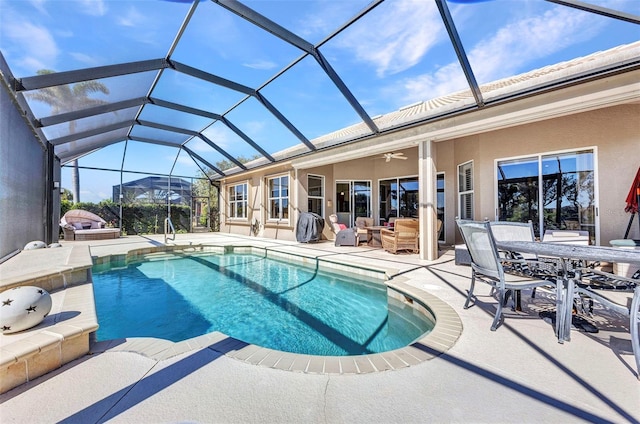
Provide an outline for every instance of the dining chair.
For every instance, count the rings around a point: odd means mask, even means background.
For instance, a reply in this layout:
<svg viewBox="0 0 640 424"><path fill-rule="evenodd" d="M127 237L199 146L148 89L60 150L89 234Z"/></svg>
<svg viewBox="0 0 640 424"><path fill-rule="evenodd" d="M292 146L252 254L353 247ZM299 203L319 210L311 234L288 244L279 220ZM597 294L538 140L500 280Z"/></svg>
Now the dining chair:
<svg viewBox="0 0 640 424"><path fill-rule="evenodd" d="M549 258L539 258L537 255L518 252L500 252L504 270L508 273L520 275L524 275L535 278L555 280L558 270L561 266L559 261ZM535 241L535 234L532 221L526 222L498 221L490 221L491 231L496 241ZM535 298L535 288L531 292L531 297ZM518 297L517 305L519 305L519 293L515 292Z"/></svg>
<svg viewBox="0 0 640 424"><path fill-rule="evenodd" d="M517 275L505 273L500 255L496 246L490 222L481 222L457 219L456 222L461 233L470 255L472 272L471 282L464 308L468 308L475 297L473 293L475 286L476 279L489 284L497 295L498 304L495 316L490 330L495 331L502 318L502 310L508 290L519 290L549 285L551 281L543 279L534 278L527 275ZM559 289L557 279L555 283L557 293Z"/></svg>
<svg viewBox="0 0 640 424"><path fill-rule="evenodd" d="M532 222L491 221L490 225L493 236L496 241L535 241L535 237ZM524 254L517 252L499 252L503 261L503 267L506 272L530 275L538 260L537 256L533 254Z"/></svg>

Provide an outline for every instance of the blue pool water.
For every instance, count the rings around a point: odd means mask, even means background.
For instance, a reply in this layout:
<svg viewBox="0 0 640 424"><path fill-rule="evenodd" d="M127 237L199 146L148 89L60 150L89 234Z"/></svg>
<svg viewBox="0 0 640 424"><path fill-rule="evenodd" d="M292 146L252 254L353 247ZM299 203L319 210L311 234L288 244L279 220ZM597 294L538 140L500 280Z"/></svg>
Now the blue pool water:
<svg viewBox="0 0 640 424"><path fill-rule="evenodd" d="M250 254L212 254L187 256L179 254L169 259L143 261L103 272L94 270L93 282L99 325L98 340L132 337L153 337L179 341L217 330L245 342L283 351L319 355L355 355L386 351L406 346L432 329L434 324L410 306L387 296L386 287L382 284L316 271L312 268L294 265Z"/></svg>

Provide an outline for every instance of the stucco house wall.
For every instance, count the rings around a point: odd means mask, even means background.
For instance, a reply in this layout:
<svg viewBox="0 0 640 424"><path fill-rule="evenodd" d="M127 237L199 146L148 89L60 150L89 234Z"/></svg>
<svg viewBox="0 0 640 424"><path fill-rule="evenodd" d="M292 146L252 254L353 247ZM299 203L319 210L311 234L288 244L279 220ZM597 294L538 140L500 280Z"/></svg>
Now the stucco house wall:
<svg viewBox="0 0 640 424"><path fill-rule="evenodd" d="M469 160L474 160L474 182L475 188L474 219L496 219L495 160L572 150L595 149L597 181L596 194L599 200L600 244L608 244L609 240L623 238L630 215L624 212L625 199L640 162L640 104L627 104L538 122L438 143L438 170L444 169L455 174L457 166ZM454 163L445 163L439 150L443 144L451 145L455 152ZM637 227L633 227L630 237L640 238ZM447 190L447 197L456 195L457 187L454 192ZM455 240L460 241L458 234Z"/></svg>
<svg viewBox="0 0 640 424"><path fill-rule="evenodd" d="M363 180L372 182L372 210L374 218L379 219L378 183L382 178L417 176L420 170L419 147L431 142L437 173L443 173L445 184L445 243L449 245L462 242L453 219L458 215L458 165L471 160L474 164L474 219L496 219L496 160L594 148L599 231L596 235L598 244L608 245L610 239L623 238L630 215L624 212L625 198L640 162L640 90L637 81L640 71L632 71L614 77L592 81L512 102L506 102L476 111L401 129L332 148L324 148L315 153L271 166L266 166L221 180L222 232L249 234L253 220L260 222L260 235L277 239L295 240L295 226L299 212L307 211L307 174L325 176L324 218L335 212L335 182L341 180ZM290 216L287 222L267 221L267 178L283 173L290 175ZM229 220L226 199L228 186L239 181L249 181L249 214L246 220ZM386 162L381 155L386 152L402 152L409 159ZM630 234L630 238L640 238L636 224ZM333 235L327 226L324 233L328 239Z"/></svg>

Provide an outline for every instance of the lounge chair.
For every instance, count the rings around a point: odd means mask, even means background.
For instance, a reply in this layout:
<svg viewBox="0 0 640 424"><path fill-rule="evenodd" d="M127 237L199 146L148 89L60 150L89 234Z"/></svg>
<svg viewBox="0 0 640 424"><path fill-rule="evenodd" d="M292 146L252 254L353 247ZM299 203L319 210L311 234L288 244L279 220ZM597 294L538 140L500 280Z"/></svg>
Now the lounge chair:
<svg viewBox="0 0 640 424"><path fill-rule="evenodd" d="M74 209L67 212L60 220L60 225L63 230L65 240L77 240L75 241L86 240L114 239L120 237L120 228L106 228L106 221L97 215L85 210L78 209Z"/></svg>
<svg viewBox="0 0 640 424"><path fill-rule="evenodd" d="M358 246L358 240L356 232L354 228L348 228L343 224L338 223L338 216L335 214L330 214L329 219L331 228L335 235L335 246Z"/></svg>
<svg viewBox="0 0 640 424"><path fill-rule="evenodd" d="M548 242L561 243L581 245L590 245L589 231L573 230L546 230L543 237L543 242Z"/></svg>

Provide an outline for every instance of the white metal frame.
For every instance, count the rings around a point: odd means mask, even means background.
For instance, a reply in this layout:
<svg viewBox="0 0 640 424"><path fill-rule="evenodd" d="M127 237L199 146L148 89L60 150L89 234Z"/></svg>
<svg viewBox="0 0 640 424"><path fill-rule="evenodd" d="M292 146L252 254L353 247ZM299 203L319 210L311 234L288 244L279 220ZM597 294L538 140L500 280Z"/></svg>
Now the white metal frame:
<svg viewBox="0 0 640 424"><path fill-rule="evenodd" d="M306 183L307 191L307 199L317 199L321 201L321 212L320 214L323 218L325 215L325 203L326 185L326 181L325 176L321 175L313 174L307 174L307 185ZM309 177L315 178L319 178L321 181L321 186L322 196L313 196L309 194Z"/></svg>
<svg viewBox="0 0 640 424"><path fill-rule="evenodd" d="M457 172L456 180L457 204L458 216L460 219L473 220L475 216L475 167L474 160L471 160L458 164L456 168ZM460 191L460 173L461 167L467 165L471 165L472 190ZM471 194L472 198L471 212L472 216L471 217L463 216L462 211L462 196Z"/></svg>
<svg viewBox="0 0 640 424"><path fill-rule="evenodd" d="M227 185L226 187L227 203L228 207L227 214L229 221L247 221L249 214L248 215L249 201L249 186L248 181L245 181ZM235 194L235 188L239 186L244 186L244 200L241 201L237 200L232 200L231 193L232 189ZM237 216L237 203L244 203L244 216ZM234 216L232 213L233 210L236 214Z"/></svg>
<svg viewBox="0 0 640 424"><path fill-rule="evenodd" d="M498 219L498 210L499 206L498 191L498 182L497 167L499 162L506 161L515 161L528 158L536 159L538 163L538 178L541 178L542 172L542 159L544 156L565 154L591 150L593 154L594 188L594 194L595 212L594 217L595 233L595 244L600 246L600 215L599 211L598 156L598 150L597 146L584 146L575 148L541 152L499 158L495 158L493 170L494 176L494 182L493 186L494 192L494 209L495 219ZM543 220L544 218L543 214L539 213L538 222L540 234L535 234L542 239L542 234L544 230ZM543 187L540 183L538 195L541 199L543 195L542 191Z"/></svg>
<svg viewBox="0 0 640 424"><path fill-rule="evenodd" d="M283 173L265 177L266 211L267 222L290 222L291 216L292 183L293 179L290 173ZM287 189L287 196L282 196L281 191L279 197L271 197L270 184L272 180L285 178L284 177L288 178ZM271 217L271 201L275 199L279 199L281 216L277 217ZM287 198L287 218L283 218L284 213L284 209L282 206L282 199Z"/></svg>

